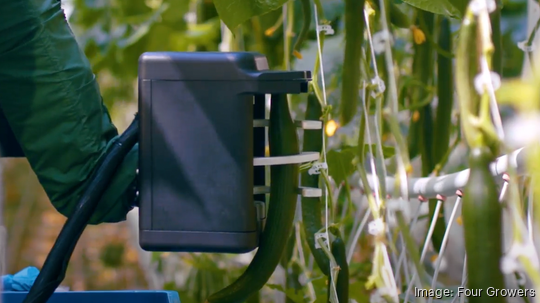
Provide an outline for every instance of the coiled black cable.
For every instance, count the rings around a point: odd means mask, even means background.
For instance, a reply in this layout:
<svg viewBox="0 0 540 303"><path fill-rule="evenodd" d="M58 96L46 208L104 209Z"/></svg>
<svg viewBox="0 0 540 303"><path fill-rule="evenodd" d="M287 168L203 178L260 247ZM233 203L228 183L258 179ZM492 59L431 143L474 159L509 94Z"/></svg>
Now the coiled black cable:
<svg viewBox="0 0 540 303"><path fill-rule="evenodd" d="M123 159L138 141L139 128L138 117L138 113L132 122L125 132L119 137L110 149L97 169L91 177L89 184L79 201L75 210L65 223L57 239L47 257L41 271L23 302L24 303L46 303L63 280L65 276L68 264L77 243L95 210L97 205L116 171Z"/></svg>

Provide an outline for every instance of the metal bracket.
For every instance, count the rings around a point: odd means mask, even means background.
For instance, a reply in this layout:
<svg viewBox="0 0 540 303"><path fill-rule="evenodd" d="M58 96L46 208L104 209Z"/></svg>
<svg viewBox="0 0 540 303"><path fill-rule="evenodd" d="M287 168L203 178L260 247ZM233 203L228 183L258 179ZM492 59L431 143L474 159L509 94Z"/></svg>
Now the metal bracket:
<svg viewBox="0 0 540 303"><path fill-rule="evenodd" d="M303 187L299 187L296 192L303 197L308 197L312 198L321 197L322 195L322 189L318 188ZM266 194L270 193L270 187L268 186L256 186L255 185L253 194L255 195L262 194Z"/></svg>
<svg viewBox="0 0 540 303"><path fill-rule="evenodd" d="M320 158L320 154L317 152L303 152L297 155L284 156L268 157L255 157L253 164L255 166L271 166L276 165L295 164L306 163L316 161Z"/></svg>
<svg viewBox="0 0 540 303"><path fill-rule="evenodd" d="M295 120L295 125L299 128L306 130L318 130L323 128L323 124L322 121L314 120ZM267 119L255 119L257 120L253 120L253 127L268 127L269 125L269 120Z"/></svg>

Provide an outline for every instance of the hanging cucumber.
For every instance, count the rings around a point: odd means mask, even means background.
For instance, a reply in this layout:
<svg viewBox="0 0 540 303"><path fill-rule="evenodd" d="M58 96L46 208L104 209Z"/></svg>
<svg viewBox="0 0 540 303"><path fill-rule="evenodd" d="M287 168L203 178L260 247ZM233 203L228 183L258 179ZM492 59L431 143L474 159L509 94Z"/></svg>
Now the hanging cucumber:
<svg viewBox="0 0 540 303"><path fill-rule="evenodd" d="M502 209L498 199L498 188L490 171L489 164L496 159L488 147L475 147L470 151L469 162L470 172L469 179L463 193L462 216L465 238L465 246L467 254L468 281L467 283L468 289L482 289L482 297L468 297L469 303L500 303L505 302L505 298L499 296L491 297L485 293L490 286L496 289L504 289L504 278L500 269L500 262L502 255Z"/></svg>
<svg viewBox="0 0 540 303"><path fill-rule="evenodd" d="M345 45L343 66L342 73L341 100L339 105L340 121L341 127L351 122L357 111L359 97L360 73L361 71L360 64L362 45L364 34L364 0L345 0Z"/></svg>
<svg viewBox="0 0 540 303"><path fill-rule="evenodd" d="M206 303L242 303L252 294L264 286L275 270L283 254L292 230L296 206L299 166L295 164L271 166L271 182L270 199L266 224L260 239L259 247L252 261L242 275L229 286L220 291L209 296ZM272 95L270 114L270 123L268 132L269 138L270 156L278 156L294 155L299 153L298 139L295 124L292 120L286 95Z"/></svg>
<svg viewBox="0 0 540 303"><path fill-rule="evenodd" d="M316 248L315 233L321 230L322 226L321 218L322 214L321 203L321 198L316 198L302 197L301 201L302 211L302 217L303 227L307 242L317 265L326 276L330 274L330 265L329 260L322 250ZM304 130L303 152L322 152L323 129L319 130ZM322 112L322 108L320 103L314 93L310 93L308 97L305 120L321 120ZM311 175L307 172L302 173L301 182L302 186L315 188L319 188L319 175L315 174Z"/></svg>
<svg viewBox="0 0 540 303"><path fill-rule="evenodd" d="M338 235L332 243L332 254L336 262L339 267L339 272L337 276L336 285L336 291L339 303L345 302L345 303L349 302L349 267L347 261L345 243ZM330 298L331 291L330 287L332 285L329 281L328 288L328 295Z"/></svg>
<svg viewBox="0 0 540 303"><path fill-rule="evenodd" d="M454 90L453 79L453 68L452 59L438 53L437 58L437 85L438 103L436 111L436 119L434 125L433 159L435 164L441 162L449 149L450 139L451 121L453 105L453 94ZM450 22L448 18L442 17L439 34L439 45L442 50L452 53L452 40Z"/></svg>
<svg viewBox="0 0 540 303"><path fill-rule="evenodd" d="M422 102L427 98L429 93L427 87L432 84L433 76L433 48L429 43L415 44L413 38L414 52L412 66L412 72L413 78L421 83L421 86L416 86L410 89L411 93L409 103L410 106L414 106ZM431 108L429 104L427 106L423 106L411 113L411 117L409 125L408 148L411 160L422 153L424 125L426 120L425 113L425 108ZM416 9L416 15L415 26L425 31L427 29L420 24L425 23L429 28L430 32L433 28L433 21L434 16L432 13L423 11ZM425 161L425 152L422 161L422 166L431 165ZM421 21L423 17L424 22Z"/></svg>
<svg viewBox="0 0 540 303"><path fill-rule="evenodd" d="M310 29L312 18L312 13L311 6L312 8L311 0L301 0L303 16L303 22L302 26L301 31L296 40L293 47L293 55L299 59L302 59L302 55L299 51L300 47L307 37Z"/></svg>
<svg viewBox="0 0 540 303"><path fill-rule="evenodd" d="M411 156L419 153L422 161L422 176L428 176L433 170L437 163L435 160L433 152L434 138L434 124L431 103L423 106L411 115L409 142L409 148ZM415 78L420 81L425 87L416 88L413 92L412 99L413 104L425 99L430 95L426 88L433 84L434 72L434 49L432 44L428 43L416 44L414 46L413 73ZM444 208L442 208L433 233L431 238L435 251L439 251L446 228L444 216ZM431 33L435 27L434 22L435 15L429 12L417 10L417 14L416 25L426 33ZM429 214L432 218L436 209L436 200L429 200Z"/></svg>

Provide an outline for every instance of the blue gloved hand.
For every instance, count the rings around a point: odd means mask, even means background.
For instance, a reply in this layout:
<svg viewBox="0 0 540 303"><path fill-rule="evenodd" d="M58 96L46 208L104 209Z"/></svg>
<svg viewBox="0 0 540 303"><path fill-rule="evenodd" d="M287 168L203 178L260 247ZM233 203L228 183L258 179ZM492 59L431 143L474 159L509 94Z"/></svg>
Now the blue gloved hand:
<svg viewBox="0 0 540 303"><path fill-rule="evenodd" d="M28 267L24 269L13 275L2 276L3 288L4 291L29 291L33 284L39 274L39 270L35 267Z"/></svg>

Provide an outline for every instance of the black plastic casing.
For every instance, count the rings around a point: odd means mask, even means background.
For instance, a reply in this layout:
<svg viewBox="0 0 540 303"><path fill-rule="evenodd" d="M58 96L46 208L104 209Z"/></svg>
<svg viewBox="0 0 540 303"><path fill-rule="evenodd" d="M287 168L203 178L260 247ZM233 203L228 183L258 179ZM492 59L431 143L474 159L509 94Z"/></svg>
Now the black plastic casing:
<svg viewBox="0 0 540 303"><path fill-rule="evenodd" d="M253 156L263 157L265 149L265 128L253 128L253 119L265 119L265 94L295 94L307 92L310 72L295 71L291 72L269 71L266 57L256 53L190 52L159 52L142 54L139 60L139 111L140 117L139 202L140 245L144 250L157 251L244 253L255 249L258 245L259 231L252 186L265 184L265 167L253 167ZM259 201L265 201L263 195L255 198Z"/></svg>

